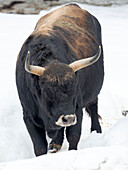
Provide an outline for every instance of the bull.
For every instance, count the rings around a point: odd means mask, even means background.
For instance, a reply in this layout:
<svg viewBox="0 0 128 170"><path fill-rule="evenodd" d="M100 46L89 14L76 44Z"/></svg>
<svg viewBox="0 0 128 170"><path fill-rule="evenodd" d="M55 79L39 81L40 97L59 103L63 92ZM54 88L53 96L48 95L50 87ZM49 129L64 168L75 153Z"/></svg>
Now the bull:
<svg viewBox="0 0 128 170"><path fill-rule="evenodd" d="M98 118L98 96L102 87L104 76L103 53L101 34L101 27L99 22L95 17L85 10L81 9L77 4L70 4L53 11L44 16L38 21L34 30L24 43L19 53L16 66L16 83L20 100L23 110L23 118L33 143L35 155L38 156L44 154L46 154L49 149L53 149L56 153L61 148L64 137L64 129L66 132L66 137L69 144L69 150L76 150L81 136L81 128L83 112L84 107L91 117L91 131L96 130L97 133L101 133L101 127ZM52 139L48 149L47 139L46 138L46 134Z"/></svg>

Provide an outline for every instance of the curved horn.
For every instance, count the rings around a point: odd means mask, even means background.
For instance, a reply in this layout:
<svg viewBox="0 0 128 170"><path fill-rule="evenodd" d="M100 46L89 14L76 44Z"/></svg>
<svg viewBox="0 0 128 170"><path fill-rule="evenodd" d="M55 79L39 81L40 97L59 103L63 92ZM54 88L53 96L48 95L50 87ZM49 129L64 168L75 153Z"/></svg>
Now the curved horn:
<svg viewBox="0 0 128 170"><path fill-rule="evenodd" d="M92 64L96 62L99 58L101 54L101 46L99 46L99 49L96 55L93 56L88 58L79 60L74 62L69 65L73 70L75 72L79 70Z"/></svg>
<svg viewBox="0 0 128 170"><path fill-rule="evenodd" d="M34 66L29 64L30 52L31 51L28 51L25 63L25 70L30 73L33 74L40 76L43 75L43 74L45 70L45 68L38 66Z"/></svg>

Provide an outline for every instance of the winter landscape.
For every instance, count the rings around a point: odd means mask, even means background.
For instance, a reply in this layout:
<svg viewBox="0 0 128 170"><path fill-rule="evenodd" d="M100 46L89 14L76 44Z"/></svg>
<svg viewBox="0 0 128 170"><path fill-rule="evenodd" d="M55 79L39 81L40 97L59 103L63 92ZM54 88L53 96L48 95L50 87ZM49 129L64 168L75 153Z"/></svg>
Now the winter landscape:
<svg viewBox="0 0 128 170"><path fill-rule="evenodd" d="M39 18L50 11L41 11L39 15L26 15L0 14L0 69L1 76L0 77L0 170L49 170L53 169L60 170L128 170L128 116L123 116L121 112L128 110L128 76L127 78L128 70L128 28L128 5L105 7L92 6L79 4L82 8L87 10L92 14L96 16L100 22L102 27L102 36L104 51L105 75L105 79L103 87L99 97L99 113L102 117L101 124L103 132L102 134L97 134L96 132L90 133L90 119L85 112L82 128L82 134L77 151L68 151L68 145L66 139L61 150L55 154L48 153L48 154L36 158L34 155L32 143L22 119L22 109L19 100L15 83L15 66L18 53L23 43L33 30Z"/></svg>

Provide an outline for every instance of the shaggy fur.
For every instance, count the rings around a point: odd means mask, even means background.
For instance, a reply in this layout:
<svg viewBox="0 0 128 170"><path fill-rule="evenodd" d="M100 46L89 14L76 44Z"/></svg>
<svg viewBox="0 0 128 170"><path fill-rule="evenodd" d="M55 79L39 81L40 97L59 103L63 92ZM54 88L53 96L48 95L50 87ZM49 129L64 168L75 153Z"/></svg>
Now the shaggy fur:
<svg viewBox="0 0 128 170"><path fill-rule="evenodd" d="M103 57L103 49L99 60L90 66L80 70L75 73L68 65L76 60L93 56L98 50L99 44L102 49L101 34L101 28L97 19L89 13L81 8L77 5L67 5L56 10L42 17L38 22L34 30L24 43L18 56L16 68L16 82L19 96L23 110L24 120L34 146L34 151L37 156L47 153L46 131L52 141L49 148L61 148L64 136L64 128L56 125L55 123L61 115L77 114L77 123L74 125L66 128L66 136L69 143L69 149L76 149L80 138L81 132L82 115L83 115L82 109L86 107L87 112L90 114L92 122L91 131L95 130L100 133L101 129L98 119L97 109L98 95L102 87L104 74ZM33 65L45 67L45 71L43 75L39 77L33 74L31 74L25 71L25 62L28 50L30 51L30 64Z"/></svg>

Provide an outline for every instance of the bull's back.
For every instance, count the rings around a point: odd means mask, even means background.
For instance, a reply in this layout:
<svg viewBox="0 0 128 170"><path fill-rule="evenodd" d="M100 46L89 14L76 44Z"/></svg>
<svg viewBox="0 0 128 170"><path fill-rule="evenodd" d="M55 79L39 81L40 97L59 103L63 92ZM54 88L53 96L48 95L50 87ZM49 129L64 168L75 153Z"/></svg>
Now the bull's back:
<svg viewBox="0 0 128 170"><path fill-rule="evenodd" d="M92 19L92 15L88 12L85 10L81 9L78 5L72 4L73 5L68 5L60 8L42 17L38 22L33 33L35 36L44 35L48 36L49 37L52 35L58 36L65 41L72 50L76 55L76 59L80 59L89 57L93 55L97 52L98 48L98 44L97 39L95 32L94 24Z"/></svg>

